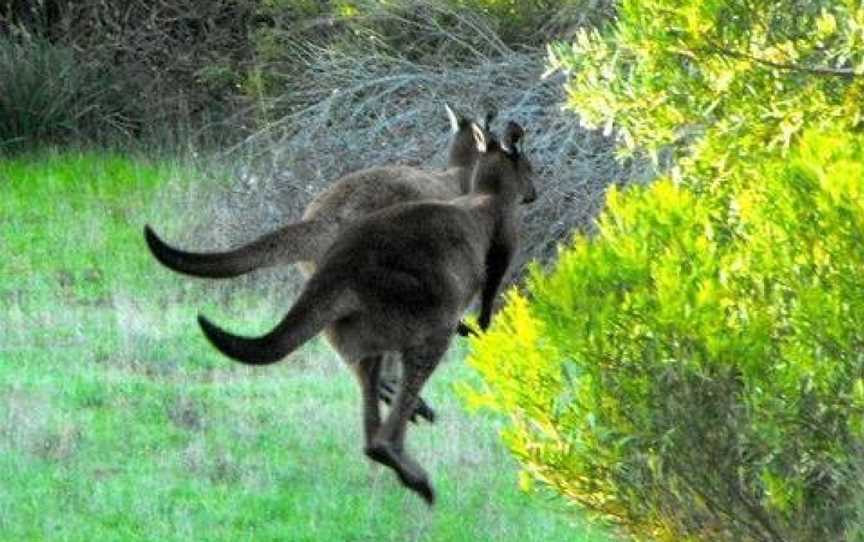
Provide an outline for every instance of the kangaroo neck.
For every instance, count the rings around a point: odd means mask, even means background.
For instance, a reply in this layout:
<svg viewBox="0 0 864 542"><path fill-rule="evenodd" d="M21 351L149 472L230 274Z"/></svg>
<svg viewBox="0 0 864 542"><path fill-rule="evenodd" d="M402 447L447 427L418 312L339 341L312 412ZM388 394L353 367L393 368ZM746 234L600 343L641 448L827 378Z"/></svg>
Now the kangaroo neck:
<svg viewBox="0 0 864 542"><path fill-rule="evenodd" d="M466 197L466 207L472 215L479 230L483 233L483 238L490 242L499 235L502 229L509 229L509 222L514 219L514 210L510 204L502 198L492 194L476 193Z"/></svg>
<svg viewBox="0 0 864 542"><path fill-rule="evenodd" d="M473 168L462 166L450 166L447 171L456 181L460 195L467 195L471 193Z"/></svg>

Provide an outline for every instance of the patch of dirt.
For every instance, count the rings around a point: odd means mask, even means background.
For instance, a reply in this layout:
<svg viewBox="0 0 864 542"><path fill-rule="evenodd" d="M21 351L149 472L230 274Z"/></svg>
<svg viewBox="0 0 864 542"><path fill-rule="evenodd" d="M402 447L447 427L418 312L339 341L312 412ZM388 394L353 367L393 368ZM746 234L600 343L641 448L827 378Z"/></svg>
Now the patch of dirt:
<svg viewBox="0 0 864 542"><path fill-rule="evenodd" d="M188 397L183 396L179 398L168 407L168 418L178 427L185 430L195 431L199 431L203 429L205 425L205 409L201 403Z"/></svg>
<svg viewBox="0 0 864 542"><path fill-rule="evenodd" d="M58 461L66 460L76 452L82 439L82 430L71 422L58 420L59 414L49 398L21 390L13 390L0 397L0 445L12 449L24 450L40 458Z"/></svg>

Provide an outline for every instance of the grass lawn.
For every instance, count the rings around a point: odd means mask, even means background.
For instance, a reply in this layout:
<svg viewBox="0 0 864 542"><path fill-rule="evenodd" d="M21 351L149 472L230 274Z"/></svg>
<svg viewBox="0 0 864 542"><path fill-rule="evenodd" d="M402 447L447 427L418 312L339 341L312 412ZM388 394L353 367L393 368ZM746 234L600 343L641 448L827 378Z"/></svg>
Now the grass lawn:
<svg viewBox="0 0 864 542"><path fill-rule="evenodd" d="M461 361L464 345L456 344L423 393L438 412L439 422L412 428L407 443L428 471L439 495L434 510L401 487L391 471L370 464L361 451L359 393L351 375L323 342L314 341L283 362L268 368L250 368L228 361L207 344L194 321L199 309L230 329L250 333L270 328L286 309L291 297L273 279L233 284L180 277L159 266L147 253L140 230L149 221L170 239L189 225L207 223L207 213L195 205L205 187L190 168L170 163L150 163L115 155L63 152L0 161L0 540L232 540L424 540L613 541L605 529L592 525L551 495L522 493L516 488L517 469L498 440L496 420L466 413L453 393L453 383L473 376Z"/></svg>

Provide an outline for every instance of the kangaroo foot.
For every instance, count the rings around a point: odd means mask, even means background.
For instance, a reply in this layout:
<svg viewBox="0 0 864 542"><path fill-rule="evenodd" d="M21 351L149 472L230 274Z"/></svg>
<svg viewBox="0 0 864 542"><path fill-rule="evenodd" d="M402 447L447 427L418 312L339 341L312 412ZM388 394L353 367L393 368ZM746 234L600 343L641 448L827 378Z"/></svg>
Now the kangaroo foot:
<svg viewBox="0 0 864 542"><path fill-rule="evenodd" d="M394 452L392 446L386 443L371 445L365 449L365 453L369 458L394 470L403 485L420 495L429 506L434 505L435 499L435 493L426 476L419 467L409 468L398 454Z"/></svg>
<svg viewBox="0 0 864 542"><path fill-rule="evenodd" d="M411 421L415 423L418 416L424 418L430 423L434 423L436 419L436 413L422 398L418 398L418 402L411 417Z"/></svg>
<svg viewBox="0 0 864 542"><path fill-rule="evenodd" d="M436 418L436 412L420 397L414 410L410 418L411 423L417 423L418 417L426 420L430 423L434 423ZM396 391L391 384L382 380L383 381L379 381L378 396L385 404L390 405L395 397Z"/></svg>
<svg viewBox="0 0 864 542"><path fill-rule="evenodd" d="M463 337L476 336L479 334L462 321L457 324L457 334Z"/></svg>

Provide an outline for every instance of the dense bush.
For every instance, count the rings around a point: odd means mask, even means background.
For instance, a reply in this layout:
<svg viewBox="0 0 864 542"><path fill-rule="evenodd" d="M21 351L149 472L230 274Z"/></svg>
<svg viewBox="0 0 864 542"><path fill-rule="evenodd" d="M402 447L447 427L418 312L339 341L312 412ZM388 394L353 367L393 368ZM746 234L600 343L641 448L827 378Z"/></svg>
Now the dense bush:
<svg viewBox="0 0 864 542"><path fill-rule="evenodd" d="M34 144L34 142L58 141L74 137L89 136L120 139L128 136L131 128L131 112L126 108L130 103L118 89L117 82L112 73L92 64L84 63L75 51L66 46L54 45L42 39L15 40L0 34L0 151Z"/></svg>
<svg viewBox="0 0 864 542"><path fill-rule="evenodd" d="M763 151L765 146L782 150L797 132L810 123L836 121L850 127L861 123L864 92L864 49L861 45L864 14L859 2L827 0L808 2L784 1L749 4L730 0L682 4L665 0L628 0L621 2L617 25L605 30L583 29L573 43L550 46L551 66L569 73L568 105L579 112L583 123L617 133L624 151L645 150L655 154L664 149L677 151L677 156L692 156L704 138L711 138L719 149L729 145L736 152Z"/></svg>
<svg viewBox="0 0 864 542"><path fill-rule="evenodd" d="M173 0L169 2L129 2L118 0L13 0L0 6L0 36L36 51L21 50L27 56L39 55L46 46L73 57L67 61L99 70L110 80L114 96L123 99L124 126L135 136L177 145L191 139L197 144L235 140L291 111L309 58L350 51L373 54L381 50L412 61L424 60L453 65L465 59L464 53L499 56L515 45L539 45L551 36L571 33L576 26L609 18L611 0L549 0L520 3L496 0L335 0L319 2L308 0ZM79 128L75 134L78 139L95 135ZM55 87L70 81L50 81L50 71L45 80ZM54 131L69 132L62 125ZM96 100L93 107L105 108Z"/></svg>
<svg viewBox="0 0 864 542"><path fill-rule="evenodd" d="M515 47L538 48L551 38L573 35L578 27L598 25L614 15L613 0L537 0L518 2L507 0L345 0L316 3L311 6L291 0L262 2L259 12L270 24L256 26L253 33L254 63L247 71L246 93L261 98L259 112L271 119L290 110L297 100L303 100L302 89L306 64L329 54L353 56L360 64L380 54L398 58L406 62L457 68L467 63L509 55Z"/></svg>
<svg viewBox="0 0 864 542"><path fill-rule="evenodd" d="M459 21L455 14L473 14L481 16L492 22L498 35L505 45L542 45L553 36L559 36L574 32L578 27L595 26L607 20L614 15L614 0L332 0L313 4L314 15L334 17L351 27L358 23L373 28L382 11L400 10L408 14L420 11L436 19L442 30L446 30L449 24ZM264 2L264 6L281 8L288 5L304 4L295 0ZM390 32L378 32L382 39L396 43L394 34ZM397 35L409 29L390 27ZM402 43L401 48L409 49L412 44ZM307 5L307 13L312 13Z"/></svg>
<svg viewBox="0 0 864 542"><path fill-rule="evenodd" d="M616 518L644 538L722 540L837 540L853 510L851 498L864 437L864 293L859 272L864 266L864 137L810 132L787 159L762 163L737 179L750 187L736 197L737 218L731 222L713 212L710 203L665 178L647 188L611 193L596 239L577 238L562 254L552 273L535 269L529 282L531 301L515 291L491 332L478 344L471 362L483 373L488 391L473 398L512 415L506 440L527 471L588 508Z"/></svg>
<svg viewBox="0 0 864 542"><path fill-rule="evenodd" d="M121 2L114 0L42 0L35 2L16 0L0 8L0 36L21 60L21 66L9 65L6 73L23 81L9 84L17 91L23 90L34 70L42 66L48 54L59 61L57 71L49 69L38 74L45 87L32 89L41 96L49 97L62 89L64 97L85 81L92 121L71 126L61 118L24 137L38 141L44 131L70 135L65 141L101 141L106 127L117 123L116 110L121 110L125 135L169 145L187 141L195 131L206 138L224 139L225 132L235 136L243 131L242 102L238 98L244 65L252 53L246 35L254 15L255 2L185 0L168 2ZM224 130L226 120L232 120L231 130ZM51 110L65 102L51 101Z"/></svg>
<svg viewBox="0 0 864 542"><path fill-rule="evenodd" d="M482 372L485 384L468 395L474 403L506 412L511 421L505 438L528 476L553 486L575 502L621 523L640 540L838 540L858 537L864 422L864 296L860 276L864 263L864 137L860 136L864 63L860 46L864 11L847 2L695 3L636 0L623 2L617 24L602 32L583 33L572 46L553 46L553 65L568 71L570 105L582 114L583 122L616 133L624 153L645 151L669 171L649 187L610 192L596 239L578 236L561 251L554 270L533 269L525 294L514 292L489 333L477 342L470 362Z"/></svg>

